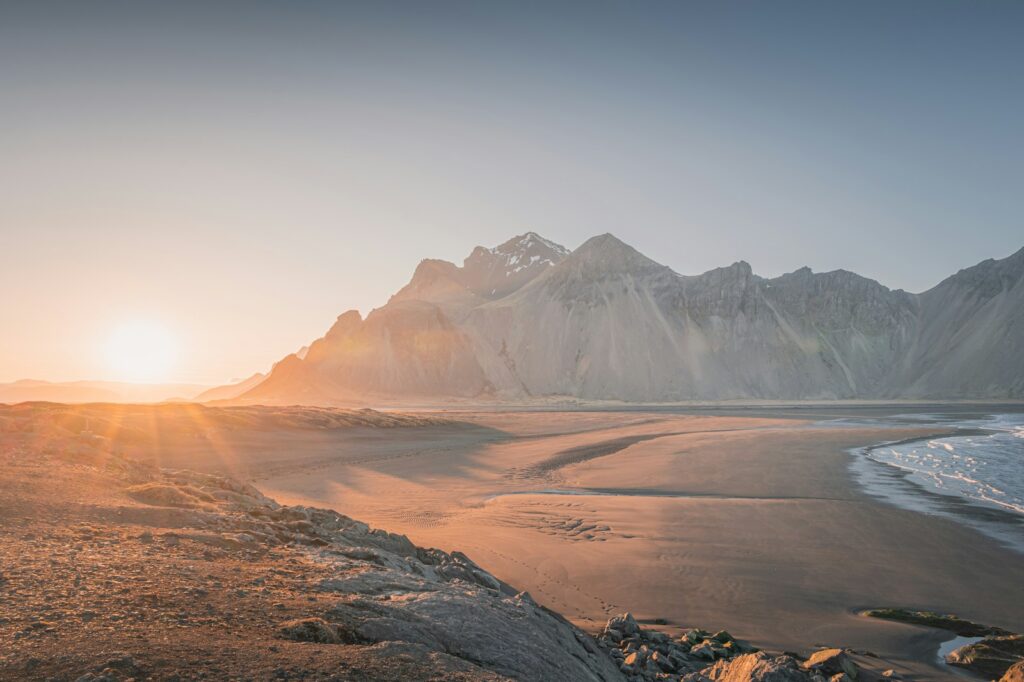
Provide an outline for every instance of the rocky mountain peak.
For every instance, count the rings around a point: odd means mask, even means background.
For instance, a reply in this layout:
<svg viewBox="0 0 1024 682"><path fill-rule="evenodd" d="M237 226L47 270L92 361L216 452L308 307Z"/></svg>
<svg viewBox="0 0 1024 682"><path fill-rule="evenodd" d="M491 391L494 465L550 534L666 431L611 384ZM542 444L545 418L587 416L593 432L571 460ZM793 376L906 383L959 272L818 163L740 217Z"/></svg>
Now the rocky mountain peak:
<svg viewBox="0 0 1024 682"><path fill-rule="evenodd" d="M816 272L805 266L766 281L772 286L782 286L799 287L809 292L813 290L827 290L839 293L845 290L849 290L890 292L891 290L876 281L848 270L838 269L826 272Z"/></svg>
<svg viewBox="0 0 1024 682"><path fill-rule="evenodd" d="M569 250L564 247L545 238L533 231L529 231L524 234L512 238L491 250L496 252L507 253L530 250L536 247L549 251L562 257L568 256Z"/></svg>
<svg viewBox="0 0 1024 682"><path fill-rule="evenodd" d="M477 304L481 299L492 300L512 293L552 266L562 262L570 251L532 231L512 238L493 248L476 246L460 267L446 260L428 259L421 261L408 285L392 297L391 301L418 300L458 307Z"/></svg>
<svg viewBox="0 0 1024 682"><path fill-rule="evenodd" d="M479 246L464 260L464 268L470 269L481 266L490 267L500 263L509 273L516 273L533 266L546 266L556 264L565 258L569 253L568 249L542 237L533 231L512 238L496 247L490 248Z"/></svg>
<svg viewBox="0 0 1024 682"><path fill-rule="evenodd" d="M528 232L510 239L494 248L478 247L466 258L462 269L465 285L474 292L486 298L498 298L516 290L550 267L563 261L570 252L564 247L544 238L534 232Z"/></svg>
<svg viewBox="0 0 1024 682"><path fill-rule="evenodd" d="M726 268L724 268L725 271L739 278L746 279L750 278L753 274L752 268L750 264L743 260L735 262Z"/></svg>
<svg viewBox="0 0 1024 682"><path fill-rule="evenodd" d="M609 232L587 240L570 255L565 261L576 269L593 270L609 274L650 270L665 268L622 241Z"/></svg>

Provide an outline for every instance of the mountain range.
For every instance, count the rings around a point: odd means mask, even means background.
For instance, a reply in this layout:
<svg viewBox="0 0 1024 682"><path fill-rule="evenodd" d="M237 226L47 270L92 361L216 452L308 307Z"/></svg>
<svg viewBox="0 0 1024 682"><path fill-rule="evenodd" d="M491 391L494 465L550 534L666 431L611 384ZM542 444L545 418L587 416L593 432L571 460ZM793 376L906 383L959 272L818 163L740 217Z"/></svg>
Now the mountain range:
<svg viewBox="0 0 1024 682"><path fill-rule="evenodd" d="M42 401L68 403L106 402L111 403L143 403L173 401L204 400L202 392L210 387L204 385L179 383L139 383L108 381L79 381L55 382L27 379L6 383L0 383L0 403L15 403L31 401Z"/></svg>
<svg viewBox="0 0 1024 682"><path fill-rule="evenodd" d="M758 277L744 261L693 276L679 275L608 233L591 238L573 252L530 231L493 248L476 247L460 266L441 260L422 260L409 283L365 319L354 309L341 315L323 337L312 342L305 353L286 356L265 376L216 394L243 403L355 404L386 400L526 400L555 397L650 402L773 399L951 399L1024 397L1024 249L1003 260L987 260L954 274L923 294L911 294L844 270L816 274L806 267L775 278Z"/></svg>

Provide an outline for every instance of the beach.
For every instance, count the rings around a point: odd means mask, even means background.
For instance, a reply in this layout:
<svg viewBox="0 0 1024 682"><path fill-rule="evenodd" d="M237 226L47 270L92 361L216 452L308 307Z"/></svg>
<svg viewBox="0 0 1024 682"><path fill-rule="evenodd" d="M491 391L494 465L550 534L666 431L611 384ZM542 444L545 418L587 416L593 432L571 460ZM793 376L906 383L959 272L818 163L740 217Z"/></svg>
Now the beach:
<svg viewBox="0 0 1024 682"><path fill-rule="evenodd" d="M45 562L49 550L17 545L41 536L59 547L82 519L101 520L104 567L123 550L154 570L169 570L159 559L184 536L181 579L213 596L216 585L193 572L206 561L223 568L248 552L260 565L238 567L247 578L227 581L252 599L254 638L267 636L265 605L249 587L275 574L265 552L243 544L252 541L190 511L210 503L207 474L227 475L283 504L328 509L466 559L589 633L597 633L609 618L630 611L643 626L675 635L690 627L725 631L760 648L806 656L820 646L848 647L866 672L892 669L910 679L953 679L966 674L940 662L938 654L954 633L861 616L864 608L897 607L938 611L1018 632L1024 629L1023 553L977 526L1008 514L926 491L892 467L865 457L872 445L946 442L960 420L1005 412L1009 407L808 406L676 407L597 409L437 409L403 413L299 408L108 405L67 406L38 403L6 408L0 421L9 433L9 510L15 545L8 550L22 562ZM131 459L158 466L181 490L157 486L154 499L134 500L115 480L84 482L122 470ZM10 624L53 613L42 639L63 631L60 623L97 609L63 598L51 604L33 603L10 614ZM325 571L318 558L296 574L303 577L280 602L302 616L324 588L315 581ZM348 565L334 572L362 571L357 587L387 602L388 577L364 550L357 550L361 570ZM113 619L150 612L150 606L109 606L89 628L106 627L124 646L133 636ZM178 617L204 623L207 616L182 603ZM229 665L218 646L207 647L217 666ZM202 543L215 541L227 555L209 555ZM136 523L156 528L148 546ZM89 661L88 636L75 638L84 648L76 654ZM231 619L229 599L216 609L225 622ZM862 476L865 469L879 474L880 485ZM935 497L944 503L938 513L928 512ZM302 557L301 544L280 549ZM340 556L328 546L324 558Z"/></svg>
<svg viewBox="0 0 1024 682"><path fill-rule="evenodd" d="M630 610L640 621L674 634L687 626L726 630L763 648L807 653L820 644L872 652L917 679L946 679L961 674L937 662L938 648L952 633L858 616L864 608L894 606L940 611L1019 632L1024 629L1024 555L952 518L904 509L873 496L859 484L850 467L859 448L879 443L947 435L950 429L934 422L895 426L877 418L909 411L899 404L888 408L715 409L599 411L439 411L420 413L449 420L383 429L358 427L307 431L267 426L224 429L212 426L200 437L172 430L137 451L165 467L227 473L252 483L280 503L331 508L377 527L407 535L415 544L462 552L502 580L530 593L536 601L593 633L612 615Z"/></svg>
<svg viewBox="0 0 1024 682"><path fill-rule="evenodd" d="M691 626L722 628L765 648L806 652L812 644L841 645L870 651L903 664L909 674L940 676L955 674L934 664L937 647L951 634L860 617L858 609L890 605L955 612L964 617L1019 631L1024 628L1024 588L1019 579L1024 557L956 521L898 508L870 497L851 479L849 450L870 443L940 434L932 424L914 428L812 427L814 416L728 416L651 413L532 413L458 414L459 420L500 432L481 431L479 444L426 439L419 450L388 454L354 463L319 461L306 469L254 477L261 491L285 503L331 507L411 538L419 544L463 551L507 582L529 591L540 602L592 630L612 613L630 610L642 621L663 624L666 630Z"/></svg>

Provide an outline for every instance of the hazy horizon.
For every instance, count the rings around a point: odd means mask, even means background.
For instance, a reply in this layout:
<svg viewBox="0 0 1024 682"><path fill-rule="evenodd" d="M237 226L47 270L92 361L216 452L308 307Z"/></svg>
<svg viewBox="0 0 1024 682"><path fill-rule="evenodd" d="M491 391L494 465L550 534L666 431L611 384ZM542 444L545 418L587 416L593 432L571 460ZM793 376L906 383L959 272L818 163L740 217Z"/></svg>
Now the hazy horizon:
<svg viewBox="0 0 1024 682"><path fill-rule="evenodd" d="M0 84L5 94L5 124L0 131L0 283L8 293L0 304L0 379L151 381L215 384L250 375L321 335L343 310L378 308L407 281L421 258L440 258L460 263L475 245L493 246L529 229L573 249L590 236L608 231L681 274L695 274L743 259L767 278L807 266L817 271L848 270L915 293L980 260L1005 257L1023 247L1018 196L1024 147L1019 70L1024 48L1017 36L1024 5L937 2L761 5L579 4L376 3L369 5L326 3L10 3L0 8ZM163 343L162 363L111 361L141 337Z"/></svg>

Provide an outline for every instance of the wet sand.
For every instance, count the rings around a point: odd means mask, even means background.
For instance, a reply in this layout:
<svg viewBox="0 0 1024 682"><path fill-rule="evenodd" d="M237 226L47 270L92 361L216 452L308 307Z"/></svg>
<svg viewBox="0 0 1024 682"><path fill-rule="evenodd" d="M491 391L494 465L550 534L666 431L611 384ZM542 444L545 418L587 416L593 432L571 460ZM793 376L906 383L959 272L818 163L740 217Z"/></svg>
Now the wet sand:
<svg viewBox="0 0 1024 682"><path fill-rule="evenodd" d="M866 649L900 663L904 672L931 679L954 676L933 663L938 644L950 634L856 616L863 607L894 605L955 612L964 617L1018 631L1024 630L1024 557L954 521L896 508L865 495L850 476L848 449L881 441L934 434L937 428L813 427L814 412L761 412L726 416L631 412L461 413L459 427L397 430L371 437L340 433L309 457L293 442L291 453L264 464L247 464L245 473L267 494L284 503L331 507L368 523L408 535L415 543L465 552L499 577L531 593L540 602L590 629L614 613L630 610L641 620L665 622L667 630L690 626L724 628L765 648L804 651L816 643Z"/></svg>

